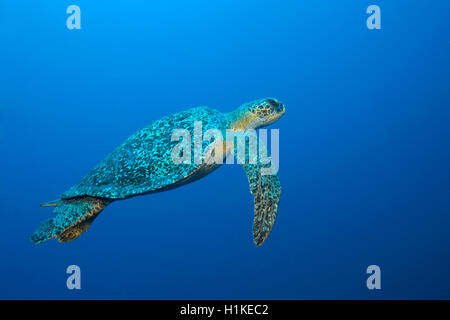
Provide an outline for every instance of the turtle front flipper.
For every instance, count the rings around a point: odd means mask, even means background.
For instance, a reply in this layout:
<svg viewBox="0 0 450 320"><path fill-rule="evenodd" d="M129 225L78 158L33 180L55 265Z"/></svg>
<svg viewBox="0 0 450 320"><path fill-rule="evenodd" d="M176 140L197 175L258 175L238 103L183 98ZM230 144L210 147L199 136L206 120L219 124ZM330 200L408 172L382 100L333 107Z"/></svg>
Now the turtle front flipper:
<svg viewBox="0 0 450 320"><path fill-rule="evenodd" d="M242 162L250 185L250 190L254 198L254 214L253 231L254 241L257 246L261 245L268 237L276 220L279 200L281 195L281 185L277 175L272 169L270 159L266 159L270 162L262 164L258 156L255 164ZM258 147L263 149L259 153L264 152L267 154L265 146L260 142ZM248 146L246 146L246 156L248 156Z"/></svg>
<svg viewBox="0 0 450 320"><path fill-rule="evenodd" d="M50 239L56 236L59 242L68 242L75 239L88 229L92 222L99 214L111 201L109 200L86 196L84 197L69 199L65 199L61 200L53 211L56 215L55 217L41 224L34 234L31 237L31 241L37 244Z"/></svg>
<svg viewBox="0 0 450 320"><path fill-rule="evenodd" d="M243 166L248 178L251 192L254 197L254 214L253 231L254 241L257 246L261 245L266 240L270 233L275 222L277 214L279 200L281 193L281 185L277 176L275 175L262 175L260 171L261 167L257 165L248 164Z"/></svg>

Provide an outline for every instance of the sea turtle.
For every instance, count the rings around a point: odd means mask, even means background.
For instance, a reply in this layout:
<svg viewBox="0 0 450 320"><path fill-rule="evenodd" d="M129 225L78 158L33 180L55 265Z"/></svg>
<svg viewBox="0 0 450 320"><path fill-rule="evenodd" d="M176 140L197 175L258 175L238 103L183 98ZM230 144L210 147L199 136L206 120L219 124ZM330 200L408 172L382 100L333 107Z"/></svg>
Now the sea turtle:
<svg viewBox="0 0 450 320"><path fill-rule="evenodd" d="M39 243L55 237L61 242L72 241L85 231L104 208L113 201L126 199L135 196L163 191L184 185L199 179L216 169L220 164L207 161L189 161L176 164L172 156L173 148L181 141L174 141L172 135L175 129L181 129L195 137L196 123L201 123L201 134L210 129L216 129L223 133L227 131L242 132L266 126L278 120L285 112L284 105L274 98L266 98L247 103L232 112L224 114L210 107L197 107L165 117L151 124L130 137L110 154L104 160L79 182L61 195L60 199L42 204L43 207L54 206L55 217L41 224L31 238L32 242ZM267 163L263 164L259 159L254 163L242 163L250 184L250 190L254 197L254 208L255 214L253 226L254 243L260 246L269 235L276 217L281 188L277 174L263 175L260 168L267 167ZM212 140L200 142L203 151L212 146L216 148L220 140ZM223 142L223 158L235 150Z"/></svg>

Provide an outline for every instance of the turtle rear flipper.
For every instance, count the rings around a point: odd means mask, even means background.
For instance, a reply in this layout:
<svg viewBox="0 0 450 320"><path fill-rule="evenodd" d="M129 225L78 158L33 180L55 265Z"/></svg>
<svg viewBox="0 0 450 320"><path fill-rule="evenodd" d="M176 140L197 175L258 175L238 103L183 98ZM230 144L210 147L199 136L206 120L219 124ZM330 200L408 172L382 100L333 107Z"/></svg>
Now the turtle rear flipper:
<svg viewBox="0 0 450 320"><path fill-rule="evenodd" d="M56 236L60 242L68 242L75 239L88 229L92 222L99 214L110 202L110 201L103 199L91 197L81 197L79 198L67 199L61 200L54 210L55 217L42 223L36 231L31 237L31 241L35 243L40 243L50 239Z"/></svg>
<svg viewBox="0 0 450 320"><path fill-rule="evenodd" d="M69 242L76 239L78 237L85 231L89 228L91 224L99 214L101 212L98 212L94 214L89 218L84 221L74 225L73 227L70 227L65 230L59 234L57 236L58 241L61 242Z"/></svg>

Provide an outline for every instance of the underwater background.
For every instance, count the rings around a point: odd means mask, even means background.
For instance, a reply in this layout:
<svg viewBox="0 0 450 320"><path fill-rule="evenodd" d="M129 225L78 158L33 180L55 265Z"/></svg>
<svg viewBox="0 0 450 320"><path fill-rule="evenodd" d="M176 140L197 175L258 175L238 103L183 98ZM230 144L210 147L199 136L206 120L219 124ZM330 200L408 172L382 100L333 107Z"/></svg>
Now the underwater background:
<svg viewBox="0 0 450 320"><path fill-rule="evenodd" d="M415 299L450 298L450 22L448 1L365 1L305 0L123 1L41 1L1 0L0 5L0 299ZM199 181L174 190L112 203L96 220L88 231L71 243L61 244L54 239L36 246L28 239L41 222L51 217L51 208L40 208L38 204L58 198L135 131L164 116L203 104L227 113L245 102L271 95L286 105L286 115L269 127L280 129L280 179L283 191L274 229L265 244L257 248L252 240L253 201L243 169L237 165L226 165ZM81 30L66 29L66 8L73 3L81 8ZM66 289L66 268L73 263L81 268L81 290ZM366 289L366 268L373 264L381 267L381 290ZM368 30L366 8L373 3L381 7L381 30Z"/></svg>

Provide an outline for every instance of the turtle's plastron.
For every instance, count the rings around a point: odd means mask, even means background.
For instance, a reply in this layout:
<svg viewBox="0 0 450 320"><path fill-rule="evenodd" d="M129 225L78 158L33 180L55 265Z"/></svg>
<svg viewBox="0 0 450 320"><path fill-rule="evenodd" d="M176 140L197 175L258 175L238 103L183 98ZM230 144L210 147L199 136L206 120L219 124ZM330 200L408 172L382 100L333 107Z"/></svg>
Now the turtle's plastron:
<svg viewBox="0 0 450 320"><path fill-rule="evenodd" d="M111 201L110 200L92 197L82 197L78 198L66 199L51 202L43 206L55 206L54 212L56 215L55 217L42 223L35 233L31 237L31 241L35 243L40 243L50 239L56 236L59 242L69 242L75 239L88 229L91 224L99 214Z"/></svg>

